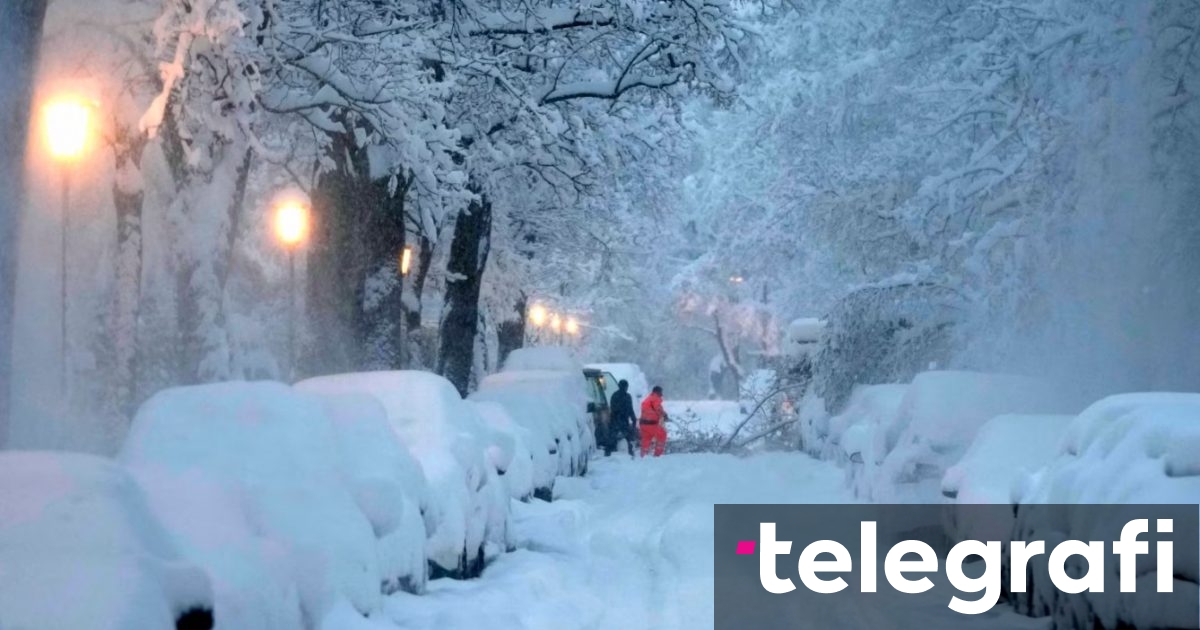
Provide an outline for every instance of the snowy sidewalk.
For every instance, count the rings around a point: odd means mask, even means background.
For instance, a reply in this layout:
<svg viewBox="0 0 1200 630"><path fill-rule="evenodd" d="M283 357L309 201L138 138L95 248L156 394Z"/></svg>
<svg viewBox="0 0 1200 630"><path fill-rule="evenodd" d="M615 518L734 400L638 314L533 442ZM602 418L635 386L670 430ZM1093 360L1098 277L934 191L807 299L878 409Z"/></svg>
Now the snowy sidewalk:
<svg viewBox="0 0 1200 630"><path fill-rule="evenodd" d="M712 627L713 503L739 502L837 503L851 500L842 489L842 472L834 466L798 454L739 457L711 455L678 455L636 462L620 456L595 461L587 478L559 478L555 503L514 504L517 551L502 556L489 566L481 579L463 582L440 580L431 583L425 595L396 594L385 604L385 614L400 628L496 627L510 629L699 628Z"/></svg>
<svg viewBox="0 0 1200 630"><path fill-rule="evenodd" d="M561 497L553 503L514 504L517 551L496 558L480 579L468 581L436 580L425 595L395 594L387 600L384 615L395 624L379 623L377 627L422 629L491 627L509 630L634 629L688 629L713 627L713 503L843 503L853 501L844 489L842 471L830 462L816 460L802 454L766 454L745 458L700 454L667 456L657 460L634 461L619 456L593 461L593 472L586 478L559 478L556 491ZM931 613L944 611L945 601L906 596L887 607L889 618L874 618L870 611L834 610L818 605L810 618L823 620L812 627L922 628ZM1043 629L1045 622L1016 616L1003 604L989 614L963 620L963 627L981 630L1002 628Z"/></svg>

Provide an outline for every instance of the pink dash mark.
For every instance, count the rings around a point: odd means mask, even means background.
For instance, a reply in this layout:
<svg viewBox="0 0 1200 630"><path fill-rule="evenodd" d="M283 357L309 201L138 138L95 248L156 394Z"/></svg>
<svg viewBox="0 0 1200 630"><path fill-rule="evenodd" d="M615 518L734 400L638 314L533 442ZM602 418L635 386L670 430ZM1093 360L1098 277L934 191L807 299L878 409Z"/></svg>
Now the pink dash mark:
<svg viewBox="0 0 1200 630"><path fill-rule="evenodd" d="M746 540L744 541L739 541L737 544L736 554L741 555L754 554L756 546L756 542L752 540Z"/></svg>

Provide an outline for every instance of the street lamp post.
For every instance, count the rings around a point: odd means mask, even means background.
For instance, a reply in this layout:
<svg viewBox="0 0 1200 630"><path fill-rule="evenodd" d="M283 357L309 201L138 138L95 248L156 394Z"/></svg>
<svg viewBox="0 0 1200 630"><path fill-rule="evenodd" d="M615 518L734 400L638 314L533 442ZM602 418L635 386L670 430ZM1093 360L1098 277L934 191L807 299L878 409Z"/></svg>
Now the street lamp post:
<svg viewBox="0 0 1200 630"><path fill-rule="evenodd" d="M295 316L296 275L295 263L296 251L307 238L309 230L309 211L306 205L296 200L285 200L279 204L275 211L274 226L276 236L287 252L288 260L288 297L287 320L288 348L288 381L295 378L296 355L295 348L296 343Z"/></svg>
<svg viewBox="0 0 1200 630"><path fill-rule="evenodd" d="M69 227L70 178L72 166L82 157L86 149L91 117L90 106L81 99L73 97L59 97L48 102L44 110L44 121L46 142L51 157L61 165L60 250L60 393L67 397L68 375L68 260L67 243Z"/></svg>

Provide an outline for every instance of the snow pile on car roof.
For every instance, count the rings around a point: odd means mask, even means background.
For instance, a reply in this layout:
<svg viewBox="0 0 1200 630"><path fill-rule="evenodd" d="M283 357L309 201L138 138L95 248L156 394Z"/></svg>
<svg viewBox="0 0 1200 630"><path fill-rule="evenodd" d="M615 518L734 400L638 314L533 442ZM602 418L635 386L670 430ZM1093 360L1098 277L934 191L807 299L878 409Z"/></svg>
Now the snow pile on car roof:
<svg viewBox="0 0 1200 630"><path fill-rule="evenodd" d="M583 368L582 363L575 358L567 348L554 346L523 347L512 351L505 360L502 372L537 370L566 371L581 373Z"/></svg>
<svg viewBox="0 0 1200 630"><path fill-rule="evenodd" d="M201 569L183 560L167 533L148 508L142 490L126 472L109 460L81 454L9 452L0 454L0 622L7 628L37 628L43 630L77 630L81 628L134 628L150 630L173 630L178 618L187 613L211 616L213 597L209 580Z"/></svg>

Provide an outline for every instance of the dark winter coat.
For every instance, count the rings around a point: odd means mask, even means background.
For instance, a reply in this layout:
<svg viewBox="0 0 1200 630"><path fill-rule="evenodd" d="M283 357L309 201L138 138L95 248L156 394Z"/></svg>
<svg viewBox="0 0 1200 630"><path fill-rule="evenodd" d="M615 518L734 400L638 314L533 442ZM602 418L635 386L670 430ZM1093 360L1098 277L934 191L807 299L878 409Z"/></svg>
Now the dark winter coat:
<svg viewBox="0 0 1200 630"><path fill-rule="evenodd" d="M627 391L621 390L614 392L610 399L610 412L611 422L614 427L622 428L633 425L636 421L637 417L635 412L631 395Z"/></svg>

